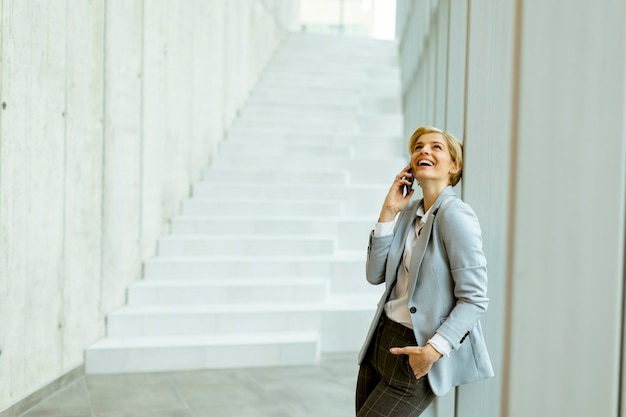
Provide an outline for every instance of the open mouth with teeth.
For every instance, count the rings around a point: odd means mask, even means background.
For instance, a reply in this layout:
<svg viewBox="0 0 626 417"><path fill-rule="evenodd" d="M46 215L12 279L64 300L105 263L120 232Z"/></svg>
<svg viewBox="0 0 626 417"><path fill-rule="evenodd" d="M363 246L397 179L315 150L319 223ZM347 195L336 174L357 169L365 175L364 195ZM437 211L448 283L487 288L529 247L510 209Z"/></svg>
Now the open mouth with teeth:
<svg viewBox="0 0 626 417"><path fill-rule="evenodd" d="M421 160L416 164L419 166L425 166L430 167L434 166L434 163L430 161L426 160Z"/></svg>

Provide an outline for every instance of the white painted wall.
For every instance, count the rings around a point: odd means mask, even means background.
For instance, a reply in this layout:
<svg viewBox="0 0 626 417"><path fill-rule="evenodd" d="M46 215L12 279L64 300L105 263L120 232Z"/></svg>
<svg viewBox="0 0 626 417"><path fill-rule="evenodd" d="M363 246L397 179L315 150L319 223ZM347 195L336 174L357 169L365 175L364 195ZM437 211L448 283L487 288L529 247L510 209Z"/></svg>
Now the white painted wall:
<svg viewBox="0 0 626 417"><path fill-rule="evenodd" d="M238 109L297 14L297 0L178 0L90 1L0 0L0 263L0 411L82 364L84 347L104 336L104 315L125 303L125 290L129 283L140 278L142 261L154 253L156 238L166 231L168 219L179 210L178 202L189 194L189 186L201 173Z"/></svg>
<svg viewBox="0 0 626 417"><path fill-rule="evenodd" d="M462 197L475 209L481 222L490 275L490 307L483 321L497 377L461 388L437 402L425 415L444 417L495 417L620 415L620 355L623 350L623 300L626 179L626 63L623 53L626 49L626 4L620 2L571 3L530 0L498 0L459 2L453 0L399 1L397 21L403 74L406 135L422 124L436 124L464 139L466 164L462 184Z"/></svg>

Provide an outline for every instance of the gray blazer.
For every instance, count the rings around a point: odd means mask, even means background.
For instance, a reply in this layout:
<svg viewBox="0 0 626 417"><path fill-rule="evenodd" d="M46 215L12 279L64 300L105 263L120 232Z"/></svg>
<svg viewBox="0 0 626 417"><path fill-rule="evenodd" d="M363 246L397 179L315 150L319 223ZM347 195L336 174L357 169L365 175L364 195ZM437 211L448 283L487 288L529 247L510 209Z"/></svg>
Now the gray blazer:
<svg viewBox="0 0 626 417"><path fill-rule="evenodd" d="M432 391L439 396L444 395L453 387L493 376L493 371L479 319L486 310L488 305L486 260L482 248L481 230L476 215L470 207L456 196L451 187L447 187L441 192L433 206L432 213L422 230L412 254L409 272L409 299L408 304L416 340L419 346L424 346L429 338L438 332L450 342L453 349L449 357L443 357L434 364L428 375ZM397 275L407 234L413 223L416 211L422 201L412 201L399 215L394 232L391 236L375 237L371 232L366 265L366 279L372 284L377 285L385 282L386 289L380 301L371 327L359 356L359 364L363 360Z"/></svg>

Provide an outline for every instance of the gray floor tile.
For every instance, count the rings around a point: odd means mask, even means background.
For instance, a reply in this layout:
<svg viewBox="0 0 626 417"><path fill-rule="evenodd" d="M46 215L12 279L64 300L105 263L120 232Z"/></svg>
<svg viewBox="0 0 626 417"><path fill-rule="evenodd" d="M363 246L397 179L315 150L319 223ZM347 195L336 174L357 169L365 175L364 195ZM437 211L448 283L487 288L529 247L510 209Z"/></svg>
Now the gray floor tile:
<svg viewBox="0 0 626 417"><path fill-rule="evenodd" d="M94 414L103 415L110 413L120 413L132 410L156 412L172 412L184 410L187 408L176 392L169 375L161 373L153 374L111 375L100 375L94 376L90 375L85 378L91 404Z"/></svg>
<svg viewBox="0 0 626 417"><path fill-rule="evenodd" d="M133 410L117 411L102 413L95 413L93 417L195 417L187 410L161 410L155 411L136 409L131 409Z"/></svg>
<svg viewBox="0 0 626 417"><path fill-rule="evenodd" d="M80 407L72 408L72 407L61 409L57 409L53 407L37 407L32 409L21 415L21 417L92 417L91 411L89 407Z"/></svg>
<svg viewBox="0 0 626 417"><path fill-rule="evenodd" d="M352 417L354 413L354 393L357 371L355 355L333 354L323 356L319 365L287 367L214 370L145 374L103 375L88 375L42 402L19 417L238 417Z"/></svg>
<svg viewBox="0 0 626 417"><path fill-rule="evenodd" d="M49 398L41 402L22 415L22 417L76 417L91 416L91 411L88 399L87 392L84 381L80 379L56 393Z"/></svg>

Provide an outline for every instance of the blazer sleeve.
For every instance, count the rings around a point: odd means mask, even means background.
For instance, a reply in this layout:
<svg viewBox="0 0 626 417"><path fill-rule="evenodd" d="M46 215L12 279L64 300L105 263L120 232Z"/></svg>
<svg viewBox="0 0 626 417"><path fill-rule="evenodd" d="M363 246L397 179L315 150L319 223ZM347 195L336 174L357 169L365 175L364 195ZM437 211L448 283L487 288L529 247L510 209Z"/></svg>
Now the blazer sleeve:
<svg viewBox="0 0 626 417"><path fill-rule="evenodd" d="M458 349L469 333L487 309L488 305L487 288L488 279L486 258L483 251L481 229L477 218L471 207L456 197L447 207L443 207L438 214L439 228L449 262L451 276L454 283L453 288L456 303L446 319L441 325L437 331L450 341L453 349Z"/></svg>
<svg viewBox="0 0 626 417"><path fill-rule="evenodd" d="M371 231L370 233L366 264L366 278L369 283L376 285L383 283L385 280L385 274L387 262L387 259L394 235L391 235L379 237L374 237L374 231Z"/></svg>

